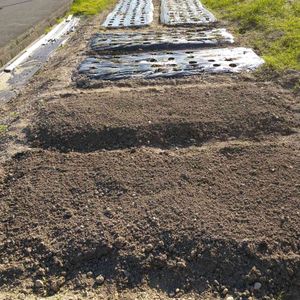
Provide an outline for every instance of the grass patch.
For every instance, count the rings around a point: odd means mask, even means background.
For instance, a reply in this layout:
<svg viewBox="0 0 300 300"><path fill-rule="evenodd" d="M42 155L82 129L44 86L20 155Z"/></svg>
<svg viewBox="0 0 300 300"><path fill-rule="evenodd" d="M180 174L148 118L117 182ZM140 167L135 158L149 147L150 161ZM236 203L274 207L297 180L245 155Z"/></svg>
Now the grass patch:
<svg viewBox="0 0 300 300"><path fill-rule="evenodd" d="M281 70L292 69L300 71L300 1L296 0L201 0L205 5L217 14L221 18L231 21L236 27L238 33L245 37L249 45L260 52L266 62L266 66L276 70Z"/></svg>
<svg viewBox="0 0 300 300"><path fill-rule="evenodd" d="M74 0L69 11L70 12L67 12L65 16L60 18L56 19L56 24L62 23L63 19L69 15L77 15L75 16L83 15L90 16L95 15L108 7L116 1L114 0ZM45 30L45 34L49 33L53 28L55 24L52 26L48 26Z"/></svg>
<svg viewBox="0 0 300 300"><path fill-rule="evenodd" d="M9 126L5 125L0 124L0 135L5 133L8 129L8 127Z"/></svg>
<svg viewBox="0 0 300 300"><path fill-rule="evenodd" d="M74 0L74 1L71 7L70 13L76 15L94 15L100 12L105 9L111 4L115 1L109 0Z"/></svg>

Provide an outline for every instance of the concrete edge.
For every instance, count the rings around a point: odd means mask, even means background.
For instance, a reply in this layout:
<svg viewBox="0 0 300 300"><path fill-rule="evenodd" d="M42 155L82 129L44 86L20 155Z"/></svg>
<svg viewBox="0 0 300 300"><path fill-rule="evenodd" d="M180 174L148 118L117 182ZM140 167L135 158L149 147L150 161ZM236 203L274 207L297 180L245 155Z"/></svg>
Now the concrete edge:
<svg viewBox="0 0 300 300"><path fill-rule="evenodd" d="M39 22L35 25L22 34L17 38L10 42L5 46L0 48L0 68L2 67L28 46L43 34L44 34L46 27L53 26L56 22L57 18L61 17L67 12L68 12L73 1L74 0L69 0L69 2L58 9L54 12L46 19Z"/></svg>

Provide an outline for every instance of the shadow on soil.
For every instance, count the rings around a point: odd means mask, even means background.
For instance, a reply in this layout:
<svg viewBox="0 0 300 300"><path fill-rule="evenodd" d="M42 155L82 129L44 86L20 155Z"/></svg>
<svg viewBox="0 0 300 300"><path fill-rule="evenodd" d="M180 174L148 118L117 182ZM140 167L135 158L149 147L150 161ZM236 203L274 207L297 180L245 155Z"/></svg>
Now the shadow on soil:
<svg viewBox="0 0 300 300"><path fill-rule="evenodd" d="M28 275L36 279L48 279L45 287L49 295L55 294L62 286L70 284L75 288L81 289L90 285L90 280L85 274L93 271L93 277L103 274L107 283L115 282L120 290L137 287L146 282L150 287L161 290L169 294L179 289L185 292L194 291L200 293L210 288L221 293L225 286L233 294L235 289L242 291L246 289L253 292L258 299L265 295L265 291L272 292L274 296L284 292L286 299L298 299L297 290L300 280L300 261L293 258L282 260L271 254L274 250L266 241L256 242L246 241L239 243L231 241L206 237L197 237L193 240L184 238L179 241L174 241L168 232L157 233L163 243L139 255L129 254L126 250L126 246L116 247L102 241L90 252L81 253L79 249L70 247L70 251L59 257L38 240L23 240L21 245L1 245L1 253L7 253L7 249L19 251L29 245L33 248L30 255L31 267L26 270ZM24 267L14 267L0 272L0 287L6 284L17 285L18 279L24 278L25 274ZM263 287L255 292L252 285L256 282L260 282ZM38 266L42 266L49 271L45 274L38 274ZM63 271L66 275L63 280L59 279ZM95 289L98 284L94 283Z"/></svg>
<svg viewBox="0 0 300 300"><path fill-rule="evenodd" d="M285 135L289 135L295 132L290 121L270 113L255 114L246 120L234 120L231 122L201 122L169 123L150 124L144 126L112 127L112 128L101 126L97 127L85 126L74 128L64 124L57 124L53 127L46 123L39 123L33 128L27 129L27 135L30 143L35 147L52 148L65 152L72 151L83 152L87 152L105 149L112 150L146 146L158 147L164 149L176 147L200 146L211 140L227 140L231 138L250 139L259 140L262 136L266 136L274 134Z"/></svg>

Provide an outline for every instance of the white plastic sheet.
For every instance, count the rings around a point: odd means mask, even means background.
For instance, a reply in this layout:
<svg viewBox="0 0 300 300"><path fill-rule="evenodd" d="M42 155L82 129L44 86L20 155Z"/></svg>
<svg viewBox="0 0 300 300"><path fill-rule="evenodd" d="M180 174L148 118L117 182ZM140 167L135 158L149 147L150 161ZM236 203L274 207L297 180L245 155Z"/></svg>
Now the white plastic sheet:
<svg viewBox="0 0 300 300"><path fill-rule="evenodd" d="M208 30L203 30L192 28L176 28L174 29L166 29L162 31L132 32L121 32L99 33L93 36L91 43L91 49L96 52L127 51L155 51L167 49L181 49L198 48L212 46L219 46L225 44L231 44L235 41L233 37L225 28Z"/></svg>
<svg viewBox="0 0 300 300"><path fill-rule="evenodd" d="M213 73L227 73L253 70L265 62L251 50L253 49L244 48L240 48L228 48L203 50L181 50L169 52L154 52L115 56L110 55L97 57L89 57L82 62L79 68L79 73L86 75L89 79L112 80L116 80L130 78L146 78L169 77L177 77L200 74L204 72Z"/></svg>
<svg viewBox="0 0 300 300"><path fill-rule="evenodd" d="M208 11L201 3L199 0L161 0L161 23L168 25L206 25L212 23L216 21L216 19L213 14Z"/></svg>
<svg viewBox="0 0 300 300"><path fill-rule="evenodd" d="M104 27L112 28L135 27L139 27L146 26L151 24L153 20L153 12L154 8L153 5L152 0L121 0L114 9L108 16L103 24Z"/></svg>

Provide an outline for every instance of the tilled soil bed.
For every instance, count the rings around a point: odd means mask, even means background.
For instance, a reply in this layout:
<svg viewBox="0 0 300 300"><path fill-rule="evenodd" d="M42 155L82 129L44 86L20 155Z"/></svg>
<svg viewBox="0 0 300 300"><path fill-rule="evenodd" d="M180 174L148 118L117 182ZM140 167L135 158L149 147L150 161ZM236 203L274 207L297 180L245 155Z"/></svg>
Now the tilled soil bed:
<svg viewBox="0 0 300 300"><path fill-rule="evenodd" d="M268 294L278 295L283 291L295 299L300 282L299 229L299 168L297 171L297 146L286 138L276 143L268 142L261 144L243 142L217 143L201 148L195 147L179 150L162 150L150 148L82 154L39 151L20 153L4 166L1 193L1 254L0 281L2 289L14 285L31 284L36 280L43 280L43 287L34 289L55 293L62 287L77 288L97 286L94 279L100 274L110 283L115 282L119 289L132 288L146 283L151 287L170 293L195 291L200 293L212 288L221 293L226 289L233 293L234 289L251 291L258 297ZM260 289L253 291L254 283L262 285Z"/></svg>
<svg viewBox="0 0 300 300"><path fill-rule="evenodd" d="M88 19L67 43L32 80L20 96L0 106L0 125L3 124L0 138L0 299L38 299L42 296L53 295L54 299L142 299L146 300L177 298L186 299L218 299L233 296L235 300L274 299L300 300L300 267L299 140L299 99L290 91L250 74L203 75L178 79L130 80L115 82L96 82L81 90L76 83L76 71L79 64L88 54L88 43L103 21L104 13L94 19Z"/></svg>
<svg viewBox="0 0 300 300"><path fill-rule="evenodd" d="M125 89L89 92L83 94L69 95L63 98L57 97L46 102L38 111L36 120L29 131L29 138L34 146L55 148L65 151L73 150L83 152L101 149L120 149L145 145L163 148L182 147L193 145L202 145L206 142L213 140L224 140L236 138L245 139L258 139L265 136L284 135L292 134L299 120L295 118L291 107L294 101L292 97L279 89L263 84L244 82L236 83L231 81L223 84L210 84L204 83L196 85L157 87L141 89Z"/></svg>
<svg viewBox="0 0 300 300"><path fill-rule="evenodd" d="M296 98L290 93L271 84L220 76L213 80L211 76L197 81L180 80L172 87L172 81L153 82L152 86L121 86L82 90L69 88L63 91L48 92L46 85L30 103L31 90L21 98L28 105L7 137L10 142L14 133L28 150L19 151L2 165L0 172L0 220L0 285L2 291L20 291L25 298L34 295L55 295L67 299L65 292L77 293L92 292L94 296L81 296L90 299L167 299L171 297L186 299L216 299L232 295L237 299L298 299L300 282L299 205L299 122ZM9 142L2 147L9 149Z"/></svg>

